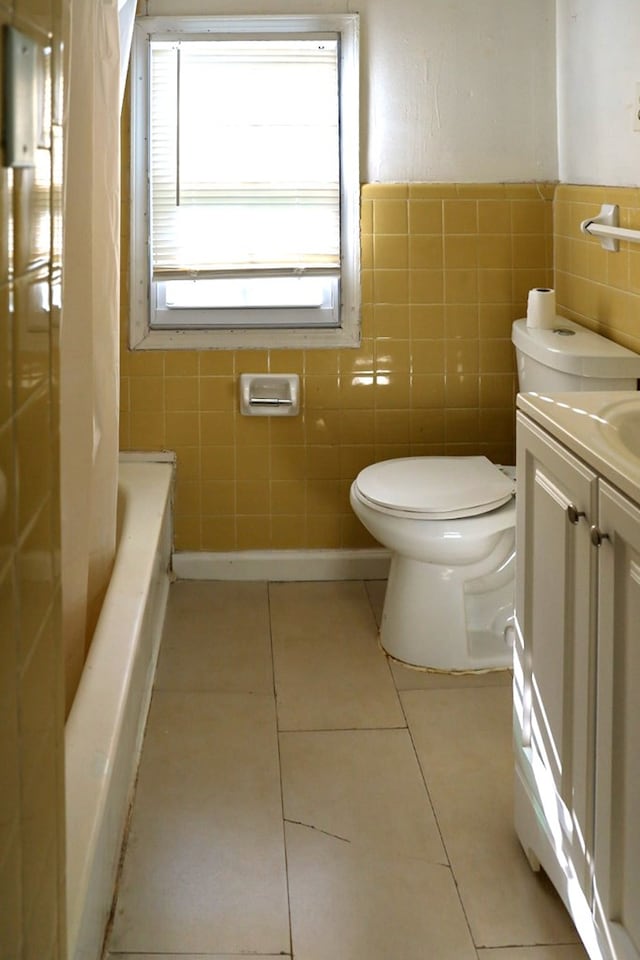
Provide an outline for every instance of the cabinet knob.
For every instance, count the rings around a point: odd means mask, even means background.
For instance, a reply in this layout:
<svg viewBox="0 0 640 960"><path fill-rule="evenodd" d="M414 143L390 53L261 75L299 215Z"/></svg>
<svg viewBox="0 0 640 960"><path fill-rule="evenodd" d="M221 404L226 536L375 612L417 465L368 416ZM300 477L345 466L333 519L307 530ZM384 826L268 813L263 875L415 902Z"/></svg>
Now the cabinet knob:
<svg viewBox="0 0 640 960"><path fill-rule="evenodd" d="M595 547L600 547L603 541L610 539L608 535L599 530L597 526L593 525L590 529L590 536L591 542Z"/></svg>
<svg viewBox="0 0 640 960"><path fill-rule="evenodd" d="M569 504L566 509L567 514L569 521L572 525L576 525L581 517L585 517L585 511L579 511L577 507L573 504Z"/></svg>

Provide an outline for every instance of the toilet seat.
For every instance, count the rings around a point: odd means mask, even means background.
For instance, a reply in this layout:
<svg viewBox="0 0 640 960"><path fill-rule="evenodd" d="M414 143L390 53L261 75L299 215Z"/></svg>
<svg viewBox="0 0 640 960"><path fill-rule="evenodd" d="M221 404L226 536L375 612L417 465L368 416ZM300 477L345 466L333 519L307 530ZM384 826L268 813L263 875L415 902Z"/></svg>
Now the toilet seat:
<svg viewBox="0 0 640 960"><path fill-rule="evenodd" d="M385 513L412 519L444 520L476 516L495 510L510 500L515 491L515 481L485 457L411 457L382 461L371 465L360 472L354 485L359 497L372 508Z"/></svg>

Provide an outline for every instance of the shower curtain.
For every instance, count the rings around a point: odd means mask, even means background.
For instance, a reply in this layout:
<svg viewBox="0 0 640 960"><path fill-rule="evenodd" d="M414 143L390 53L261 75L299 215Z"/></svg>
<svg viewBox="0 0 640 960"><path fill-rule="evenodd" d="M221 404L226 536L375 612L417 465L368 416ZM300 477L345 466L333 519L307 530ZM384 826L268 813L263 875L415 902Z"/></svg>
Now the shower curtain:
<svg viewBox="0 0 640 960"><path fill-rule="evenodd" d="M110 574L115 550L118 448L120 179L120 73L121 59L117 0L72 0L69 17L65 107L66 112L63 304L61 338L61 519L62 611L65 658L66 707L68 712L76 690Z"/></svg>

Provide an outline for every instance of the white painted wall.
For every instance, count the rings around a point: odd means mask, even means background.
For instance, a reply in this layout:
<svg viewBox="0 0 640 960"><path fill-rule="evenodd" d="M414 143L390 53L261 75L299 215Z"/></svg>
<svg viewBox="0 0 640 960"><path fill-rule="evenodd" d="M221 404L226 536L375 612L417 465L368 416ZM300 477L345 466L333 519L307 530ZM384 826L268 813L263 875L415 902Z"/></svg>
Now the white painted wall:
<svg viewBox="0 0 640 960"><path fill-rule="evenodd" d="M367 181L485 181L559 179L563 182L626 185L640 185L640 134L632 130L636 81L640 81L640 0L402 0L233 0L233 14L360 12L362 65L362 180ZM228 0L181 0L180 13L231 13ZM148 14L175 13L175 0L146 0Z"/></svg>
<svg viewBox="0 0 640 960"><path fill-rule="evenodd" d="M367 178L372 181L414 180L493 181L555 178L556 169L554 0L486 0L480 4L475 0L369 0L360 7L364 40L363 59L369 92L365 137Z"/></svg>
<svg viewBox="0 0 640 960"><path fill-rule="evenodd" d="M557 173L555 80L555 0L423 0L234 0L181 0L180 14L217 13L234 14L344 12L361 12L362 106L362 180L369 182L437 181L488 182L556 179ZM152 15L176 13L175 0L147 0L147 12Z"/></svg>
<svg viewBox="0 0 640 960"><path fill-rule="evenodd" d="M640 81L640 5L637 0L557 0L558 140L560 182L631 186L640 185L640 132L633 132L633 118L636 82Z"/></svg>

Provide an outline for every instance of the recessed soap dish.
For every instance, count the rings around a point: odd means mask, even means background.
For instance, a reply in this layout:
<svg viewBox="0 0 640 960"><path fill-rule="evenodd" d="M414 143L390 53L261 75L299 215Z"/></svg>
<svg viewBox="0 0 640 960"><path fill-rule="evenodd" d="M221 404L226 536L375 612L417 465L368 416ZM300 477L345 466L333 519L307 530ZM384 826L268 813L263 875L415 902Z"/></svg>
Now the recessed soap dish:
<svg viewBox="0 0 640 960"><path fill-rule="evenodd" d="M299 412L299 376L295 374L240 374L240 411L243 416L296 416Z"/></svg>

